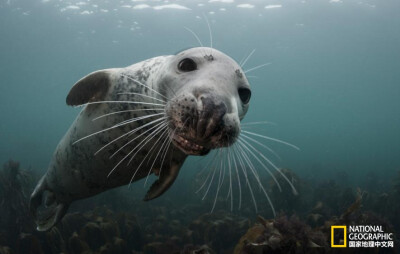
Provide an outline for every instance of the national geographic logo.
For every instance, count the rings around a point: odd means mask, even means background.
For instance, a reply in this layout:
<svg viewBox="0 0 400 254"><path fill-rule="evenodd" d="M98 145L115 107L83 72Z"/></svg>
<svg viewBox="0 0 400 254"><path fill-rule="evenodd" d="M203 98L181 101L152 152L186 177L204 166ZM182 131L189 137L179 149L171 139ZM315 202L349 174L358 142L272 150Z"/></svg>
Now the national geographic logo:
<svg viewBox="0 0 400 254"><path fill-rule="evenodd" d="M394 248L394 237L393 233L386 233L381 225L352 225L348 226L344 225L331 225L331 247L334 248L374 248L378 247L389 248Z"/></svg>
<svg viewBox="0 0 400 254"><path fill-rule="evenodd" d="M347 227L344 225L339 225L341 226L335 225L337 226L331 226L331 247L336 248L343 248L347 247Z"/></svg>

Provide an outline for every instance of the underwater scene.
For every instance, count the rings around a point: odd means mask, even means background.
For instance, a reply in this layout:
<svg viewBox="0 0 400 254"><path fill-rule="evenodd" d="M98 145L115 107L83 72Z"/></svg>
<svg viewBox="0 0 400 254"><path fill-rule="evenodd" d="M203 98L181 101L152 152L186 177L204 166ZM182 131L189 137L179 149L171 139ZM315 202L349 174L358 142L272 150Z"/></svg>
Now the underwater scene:
<svg viewBox="0 0 400 254"><path fill-rule="evenodd" d="M400 2L396 0L36 0L0 0L0 247L0 254L82 253L179 254L355 253L400 253Z"/></svg>

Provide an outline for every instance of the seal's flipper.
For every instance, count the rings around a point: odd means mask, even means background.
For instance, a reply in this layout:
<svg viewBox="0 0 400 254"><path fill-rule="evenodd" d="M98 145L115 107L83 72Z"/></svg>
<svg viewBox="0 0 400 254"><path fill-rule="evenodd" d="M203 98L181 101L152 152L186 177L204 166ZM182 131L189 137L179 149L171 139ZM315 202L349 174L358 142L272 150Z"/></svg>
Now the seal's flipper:
<svg viewBox="0 0 400 254"><path fill-rule="evenodd" d="M78 81L71 89L66 99L67 105L75 106L84 104L90 102L101 101L107 93L111 83L111 73L117 69L105 69L107 70L102 70L91 73L86 76Z"/></svg>
<svg viewBox="0 0 400 254"><path fill-rule="evenodd" d="M160 196L161 195L172 185L176 178L179 172L180 168L182 164L174 164L167 170L165 170L165 169L161 171L159 179L154 182L148 191L144 198L144 202L145 201L151 200Z"/></svg>
<svg viewBox="0 0 400 254"><path fill-rule="evenodd" d="M50 229L62 219L66 213L69 207L69 204L64 204L60 203L50 207L45 208L45 210L38 214L41 216L37 216L36 220L37 228L38 231L46 231Z"/></svg>
<svg viewBox="0 0 400 254"><path fill-rule="evenodd" d="M69 207L69 203L64 203L58 202L56 197L52 191L48 190L45 178L47 176L43 176L37 185L30 198L29 208L36 222L38 231L46 231L53 227L56 223L60 221L65 214Z"/></svg>

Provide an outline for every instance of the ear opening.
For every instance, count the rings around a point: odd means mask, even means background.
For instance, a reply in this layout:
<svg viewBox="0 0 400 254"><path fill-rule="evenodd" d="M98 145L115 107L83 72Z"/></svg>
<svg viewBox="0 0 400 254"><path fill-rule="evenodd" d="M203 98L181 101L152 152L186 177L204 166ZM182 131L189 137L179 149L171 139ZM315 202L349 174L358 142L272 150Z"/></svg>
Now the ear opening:
<svg viewBox="0 0 400 254"><path fill-rule="evenodd" d="M86 76L77 82L71 89L66 99L66 104L72 106L76 106L84 104L90 102L98 101L102 100L108 91L110 84L111 78L110 80L111 68L106 70L102 70L91 73Z"/></svg>

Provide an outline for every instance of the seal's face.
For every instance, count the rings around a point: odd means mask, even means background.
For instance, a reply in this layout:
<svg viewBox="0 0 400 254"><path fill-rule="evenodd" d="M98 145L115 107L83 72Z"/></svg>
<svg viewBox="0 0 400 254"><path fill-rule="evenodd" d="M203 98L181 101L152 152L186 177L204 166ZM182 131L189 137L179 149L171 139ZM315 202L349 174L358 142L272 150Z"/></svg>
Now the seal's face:
<svg viewBox="0 0 400 254"><path fill-rule="evenodd" d="M166 64L166 69L160 81L160 90L170 99L166 107L166 113L168 117L172 141L175 146L188 155L205 155L212 149L228 146L235 142L240 132L240 121L247 112L251 93L249 84L240 66L232 59L226 55L214 49L208 48L193 48L172 56Z"/></svg>

